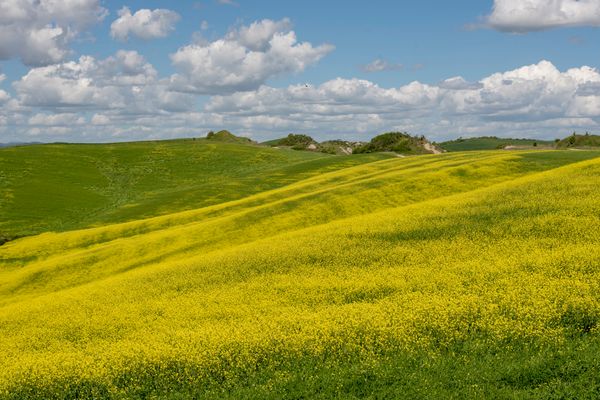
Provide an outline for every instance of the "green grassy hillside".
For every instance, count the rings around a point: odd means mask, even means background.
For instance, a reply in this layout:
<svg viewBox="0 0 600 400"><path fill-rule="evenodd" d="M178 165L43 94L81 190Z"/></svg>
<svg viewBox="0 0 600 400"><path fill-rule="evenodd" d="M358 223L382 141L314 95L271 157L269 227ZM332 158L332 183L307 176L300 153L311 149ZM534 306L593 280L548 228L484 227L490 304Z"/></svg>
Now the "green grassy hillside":
<svg viewBox="0 0 600 400"><path fill-rule="evenodd" d="M232 143L243 144L253 144L251 139L245 137L241 137L237 136L226 130L222 130L215 133L215 132L211 131L207 133L206 139L211 141L218 142Z"/></svg>
<svg viewBox="0 0 600 400"><path fill-rule="evenodd" d="M600 135L580 134L574 134L567 137L558 142L556 145L557 148L600 148Z"/></svg>
<svg viewBox="0 0 600 400"><path fill-rule="evenodd" d="M307 150L310 145L314 145L315 147L319 144L311 137L306 135L300 134L289 134L288 136L281 138L268 141L261 143L264 145L275 147L276 146L290 147L296 150Z"/></svg>
<svg viewBox="0 0 600 400"><path fill-rule="evenodd" d="M516 146L521 148L548 147L552 147L555 142L549 141L526 139L516 139L492 137L478 137L474 138L461 138L437 144L446 151L468 151L491 150L500 149L509 146Z"/></svg>
<svg viewBox="0 0 600 400"><path fill-rule="evenodd" d="M291 183L286 170L256 180L272 189L248 191L245 197L148 219L18 239L0 248L0 398L321 398L593 398L599 390L600 285L600 152L584 151L494 152L456 153L380 160L345 166L322 160L356 160L352 157L315 158L322 170L302 168L304 178ZM289 153L317 157L313 153Z"/></svg>
<svg viewBox="0 0 600 400"><path fill-rule="evenodd" d="M302 152L296 152L223 142L218 140L177 140L173 141L145 142L99 145L71 144L37 145L0 149L0 237L18 237L48 231L63 231L108 223L127 221L217 204L288 184L316 174L387 157L379 155L345 158Z"/></svg>

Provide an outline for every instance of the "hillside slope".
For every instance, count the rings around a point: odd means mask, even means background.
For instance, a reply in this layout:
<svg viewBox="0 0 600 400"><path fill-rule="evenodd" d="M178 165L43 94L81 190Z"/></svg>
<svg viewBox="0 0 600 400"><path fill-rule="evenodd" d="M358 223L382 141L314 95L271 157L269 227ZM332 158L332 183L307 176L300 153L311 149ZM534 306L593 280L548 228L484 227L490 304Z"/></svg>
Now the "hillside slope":
<svg viewBox="0 0 600 400"><path fill-rule="evenodd" d="M322 174L279 188L209 207L129 223L20 239L0 247L0 396L46 398L67 391L83 396L266 397L385 397L451 397L461 393L473 398L524 395L546 399L550 394L566 396L574 389L582 396L599 388L593 382L596 354L600 316L600 188L600 153L560 151L552 152L472 152L379 161ZM544 365L552 358L565 368L528 380L526 366L539 361ZM496 362L480 365L474 360L487 357ZM509 363L511 357L521 357L519 367ZM578 359L575 366L555 357Z"/></svg>
<svg viewBox="0 0 600 400"><path fill-rule="evenodd" d="M226 130L222 130L215 133L215 132L211 131L207 133L206 139L210 141L230 143L245 144L249 145L255 143L250 139L245 137L241 137L237 136Z"/></svg>
<svg viewBox="0 0 600 400"><path fill-rule="evenodd" d="M217 204L288 184L320 173L388 157L383 154L349 158L334 157L320 154L286 151L261 147L207 140L176 140L168 141L109 144L63 144L37 145L0 149L0 228L0 239L30 235L47 231L65 231L96 225L134 220Z"/></svg>
<svg viewBox="0 0 600 400"><path fill-rule="evenodd" d="M563 139L556 144L556 147L561 149L570 148L600 148L600 135L580 134L574 134Z"/></svg>
<svg viewBox="0 0 600 400"><path fill-rule="evenodd" d="M508 146L516 146L520 148L525 148L529 147L530 149L539 148L550 148L554 146L554 142L534 139L522 139L500 138L491 136L489 137L461 138L440 143L438 145L445 150L454 152L467 151L471 151L492 150L501 149Z"/></svg>

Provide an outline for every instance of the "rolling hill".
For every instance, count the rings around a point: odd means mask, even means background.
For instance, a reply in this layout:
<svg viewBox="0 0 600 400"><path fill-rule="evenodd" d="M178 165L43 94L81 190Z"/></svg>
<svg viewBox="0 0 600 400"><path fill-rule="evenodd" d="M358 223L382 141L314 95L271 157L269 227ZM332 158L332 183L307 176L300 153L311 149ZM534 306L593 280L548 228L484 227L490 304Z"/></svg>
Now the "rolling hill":
<svg viewBox="0 0 600 400"><path fill-rule="evenodd" d="M505 398L592 397L599 390L600 252L600 151L480 151L402 158L339 157L260 148L256 154L281 161L271 168L242 152L241 147L255 150L255 146L212 147L210 171L230 176L222 195L211 181L180 192L187 207L156 208L151 219L133 211L124 222L16 239L0 247L0 398L149 398L365 398ZM249 178L233 171L243 162L256 166ZM40 160L40 151L54 150L36 146L26 148ZM37 183L33 174L22 177L20 184ZM240 157L236 163L227 157L230 151ZM22 222L11 222L17 232ZM173 167L170 180L179 172Z"/></svg>
<svg viewBox="0 0 600 400"><path fill-rule="evenodd" d="M237 136L226 130L222 130L217 132L209 131L205 139L210 141L217 142L233 143L244 144L255 144L251 139L244 137Z"/></svg>
<svg viewBox="0 0 600 400"><path fill-rule="evenodd" d="M441 149L430 143L424 136L418 137L402 132L390 132L378 135L371 139L371 141L362 145L358 146L354 149L354 153L358 154L363 153L388 152L393 152L404 155L435 154L441 153Z"/></svg>
<svg viewBox="0 0 600 400"><path fill-rule="evenodd" d="M402 132L387 132L374 137L368 142L349 141L339 140L330 140L319 143L311 137L303 134L290 134L286 137L263 142L262 145L277 147L285 147L297 150L304 150L332 154L343 155L387 152L402 155L411 155L434 154L441 153L442 150L428 141L424 136L418 137Z"/></svg>
<svg viewBox="0 0 600 400"><path fill-rule="evenodd" d="M557 141L556 147L561 149L568 148L600 148L600 135L582 134L575 134L574 134L565 138L558 142Z"/></svg>
<svg viewBox="0 0 600 400"><path fill-rule="evenodd" d="M551 148L555 145L553 141L549 141L530 139L522 139L500 138L493 136L486 137L461 138L437 144L446 151L471 151L490 150L501 149L510 146L526 149L543 148Z"/></svg>
<svg viewBox="0 0 600 400"><path fill-rule="evenodd" d="M369 155L361 157L343 158L314 153L288 151L228 142L226 134L222 132L211 140L198 139L110 144L58 144L36 145L0 149L0 213L4 216L0 221L0 238L11 238L31 235L47 231L63 231L103 224L134 220L217 204L288 184L327 171L389 157L385 155Z"/></svg>
<svg viewBox="0 0 600 400"><path fill-rule="evenodd" d="M271 140L261 143L264 145L275 147L289 147L295 150L317 150L318 142L311 137L307 135L299 134L289 134L288 136L281 138ZM314 149L309 146L313 145Z"/></svg>

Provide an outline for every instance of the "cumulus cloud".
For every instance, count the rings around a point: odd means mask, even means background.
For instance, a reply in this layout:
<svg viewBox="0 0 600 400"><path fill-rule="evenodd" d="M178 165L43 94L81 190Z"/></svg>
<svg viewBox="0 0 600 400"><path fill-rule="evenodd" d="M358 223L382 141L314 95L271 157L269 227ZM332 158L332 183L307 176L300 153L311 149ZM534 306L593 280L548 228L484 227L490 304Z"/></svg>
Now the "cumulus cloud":
<svg viewBox="0 0 600 400"><path fill-rule="evenodd" d="M561 72L551 62L543 61L536 64L489 76L478 82L469 82L460 77L451 78L436 85L414 82L398 88L383 88L369 81L354 79L335 79L315 87L295 85L280 89L263 86L256 91L213 97L206 107L207 111L224 115L229 120L248 121L255 117L266 116L280 119L277 123L281 126L286 120L289 128L302 129L314 133L326 130L330 132L347 132L350 126L359 126L367 121L376 122L372 128L412 130L436 137L448 137L450 128L454 136L462 135L515 133L521 131L528 135L547 135L553 129L569 126L573 129L580 127L600 126L600 72L590 67L576 68Z"/></svg>
<svg viewBox="0 0 600 400"><path fill-rule="evenodd" d="M586 26L600 26L600 2L596 0L494 0L493 12L487 18L487 25L501 31L522 33L526 32L543 30L561 27Z"/></svg>
<svg viewBox="0 0 600 400"><path fill-rule="evenodd" d="M85 118L74 113L67 113L53 114L39 113L34 115L29 119L28 124L34 126L38 125L45 126L61 126L80 125L85 123Z"/></svg>
<svg viewBox="0 0 600 400"><path fill-rule="evenodd" d="M23 63L30 66L46 65L62 61L69 53L69 44L77 35L94 24L102 20L107 14L107 10L100 6L100 0L5 0L0 2L0 60L15 58L20 58Z"/></svg>
<svg viewBox="0 0 600 400"><path fill-rule="evenodd" d="M101 114L94 114L92 117L90 122L94 125L106 125L110 124L110 119L108 116Z"/></svg>
<svg viewBox="0 0 600 400"><path fill-rule="evenodd" d="M392 63L382 59L376 59L368 64L361 66L361 70L365 72L374 72L391 71L395 71L403 69L403 64Z"/></svg>
<svg viewBox="0 0 600 400"><path fill-rule="evenodd" d="M2 90L0 90L0 104L6 103L9 99L10 101L10 96L6 91Z"/></svg>
<svg viewBox="0 0 600 400"><path fill-rule="evenodd" d="M167 87L167 82L162 82L158 79L156 70L137 52L120 50L115 55L100 61L90 56L82 56L79 60L31 69L25 76L13 84L20 102L23 106L34 107L41 107L58 110L71 109L105 109L118 110L122 113L156 113L167 110L182 110L190 107L194 100L188 95L170 92Z"/></svg>
<svg viewBox="0 0 600 400"><path fill-rule="evenodd" d="M262 85L255 90L214 95L202 106L196 105L196 95L169 90L170 80L158 78L155 69L136 52L121 51L110 57L100 60L90 57L51 66L34 68L15 84L16 97L7 99L0 107L0 116L5 132L19 132L23 135L37 135L36 140L60 138L83 141L82 134L89 140L112 140L185 136L203 133L210 129L226 128L259 139L267 139L293 132L307 133L321 139L331 138L366 139L382 131L399 130L426 135L435 141L461 136L491 135L554 138L575 130L600 131L600 71L590 67L574 68L562 71L547 61L491 75L473 83L461 77L453 77L433 85L415 81L399 87L383 87L368 80L336 78L315 86L302 84L279 88ZM254 41L258 47L262 39Z"/></svg>
<svg viewBox="0 0 600 400"><path fill-rule="evenodd" d="M333 50L333 46L327 44L316 46L306 42L298 42L289 20L274 21L266 19L231 31L223 38L209 43L197 43L182 47L175 53L171 55L172 64L180 71L171 77L173 90L203 94L217 94L253 90L265 83L268 79L282 74L301 72Z"/></svg>
<svg viewBox="0 0 600 400"><path fill-rule="evenodd" d="M153 10L147 9L141 9L132 14L129 8L123 7L118 13L119 17L111 25L111 36L118 40L124 41L128 39L130 35L146 40L165 37L169 35L175 28L175 24L179 21L180 17L176 12L166 9L157 9Z"/></svg>
<svg viewBox="0 0 600 400"><path fill-rule="evenodd" d="M432 106L437 101L439 94L439 88L415 82L399 88L383 88L372 82L366 80L337 78L315 87L302 85L295 85L282 89L278 89L264 86L254 92L240 92L227 96L213 96L206 109L212 112L246 115L276 114L280 115L301 114L305 117L316 118L339 115L374 114L385 114L394 113L399 115L409 111L415 111Z"/></svg>

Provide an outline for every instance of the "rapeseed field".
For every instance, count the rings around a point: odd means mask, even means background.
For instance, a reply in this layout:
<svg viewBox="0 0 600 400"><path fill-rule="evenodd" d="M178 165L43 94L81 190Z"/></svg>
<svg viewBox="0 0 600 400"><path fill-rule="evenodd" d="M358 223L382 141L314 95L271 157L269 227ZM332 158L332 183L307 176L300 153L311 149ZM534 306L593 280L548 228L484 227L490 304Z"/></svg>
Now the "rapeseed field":
<svg viewBox="0 0 600 400"><path fill-rule="evenodd" d="M122 223L18 239L0 247L0 398L594 398L600 391L600 153L589 151L504 152L490 151L385 159L325 172L279 187L201 208Z"/></svg>

